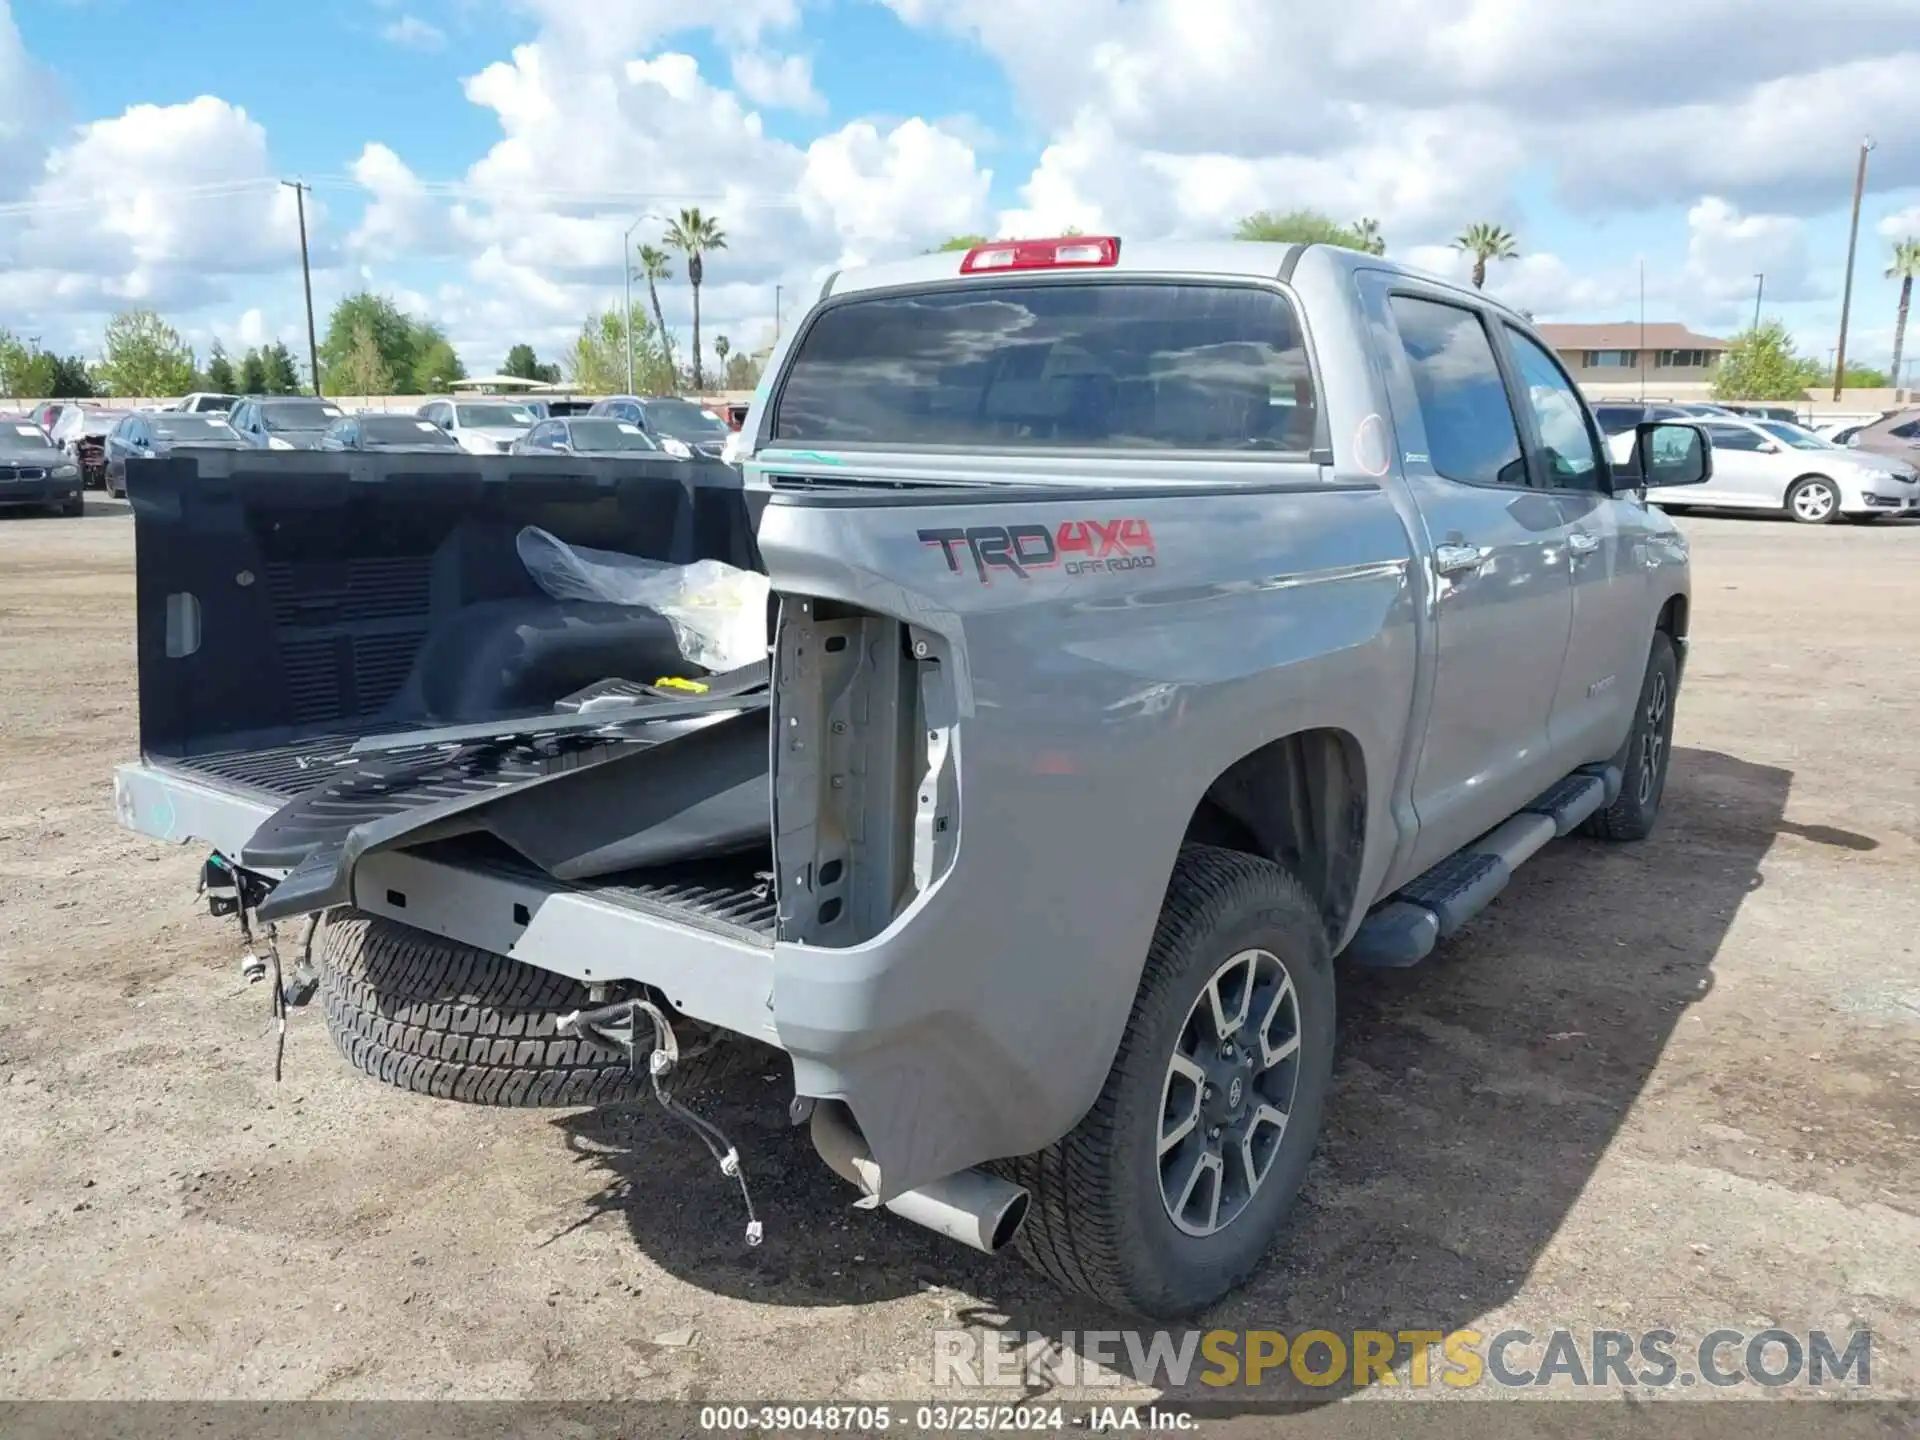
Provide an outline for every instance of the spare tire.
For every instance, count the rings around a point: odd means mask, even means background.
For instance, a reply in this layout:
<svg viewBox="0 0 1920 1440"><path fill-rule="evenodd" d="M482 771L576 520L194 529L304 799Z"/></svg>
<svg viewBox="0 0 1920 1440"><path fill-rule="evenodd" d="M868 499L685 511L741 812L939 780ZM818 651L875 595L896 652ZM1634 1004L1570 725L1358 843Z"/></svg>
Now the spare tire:
<svg viewBox="0 0 1920 1440"><path fill-rule="evenodd" d="M359 911L341 910L330 914L317 947L321 994L329 1035L351 1065L376 1079L419 1093L473 1103L519 1107L570 1107L618 1102L647 1092L647 1080L633 1076L624 1050L558 1033L559 1016L592 1006L586 987L570 978ZM774 1053L765 1047L689 1021L675 1029L684 1057L670 1080L674 1092L689 1093Z"/></svg>

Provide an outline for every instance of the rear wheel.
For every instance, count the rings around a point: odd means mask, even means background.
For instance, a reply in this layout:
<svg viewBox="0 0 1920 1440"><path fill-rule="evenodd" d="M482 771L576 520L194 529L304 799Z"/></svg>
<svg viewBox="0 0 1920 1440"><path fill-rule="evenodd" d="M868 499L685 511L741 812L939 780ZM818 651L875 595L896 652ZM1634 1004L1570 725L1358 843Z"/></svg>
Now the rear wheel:
<svg viewBox="0 0 1920 1440"><path fill-rule="evenodd" d="M1823 476L1809 476L1796 481L1786 494L1786 508L1789 515L1797 522L1805 524L1829 524L1839 517L1841 500L1838 489L1833 481Z"/></svg>
<svg viewBox="0 0 1920 1440"><path fill-rule="evenodd" d="M1629 736L1614 762L1623 773L1622 789L1613 804L1587 821L1582 829L1589 835L1613 841L1638 841L1650 834L1658 818L1670 757L1679 667L1672 639L1665 632L1656 632Z"/></svg>
<svg viewBox="0 0 1920 1440"><path fill-rule="evenodd" d="M1179 1317L1203 1309L1246 1280L1265 1257L1299 1190L1319 1130L1331 1072L1335 1005L1329 946L1319 911L1296 880L1279 865L1239 852L1189 844L1176 865L1119 1053L1096 1103L1079 1125L1054 1146L1000 1167L1033 1194L1032 1208L1016 1242L1024 1258L1057 1285L1148 1316Z"/></svg>
<svg viewBox="0 0 1920 1440"><path fill-rule="evenodd" d="M647 1082L631 1073L624 1050L559 1034L558 1017L593 1005L585 986L567 977L360 912L339 911L328 919L319 948L320 990L329 1033L348 1062L371 1076L415 1092L474 1103L522 1107L593 1105L625 1100L646 1092ZM690 1022L676 1028L683 1060L672 1073L673 1090L686 1094L762 1061L765 1047Z"/></svg>

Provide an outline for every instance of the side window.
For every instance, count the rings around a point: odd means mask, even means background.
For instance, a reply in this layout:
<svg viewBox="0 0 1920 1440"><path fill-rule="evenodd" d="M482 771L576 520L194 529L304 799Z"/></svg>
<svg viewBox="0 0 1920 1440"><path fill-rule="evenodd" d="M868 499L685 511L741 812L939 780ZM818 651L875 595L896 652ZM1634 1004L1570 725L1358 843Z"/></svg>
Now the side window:
<svg viewBox="0 0 1920 1440"><path fill-rule="evenodd" d="M1404 356L1412 377L1433 469L1444 477L1462 482L1526 486L1528 480L1517 426L1489 338L1476 313L1458 306L1397 294L1390 301Z"/></svg>
<svg viewBox="0 0 1920 1440"><path fill-rule="evenodd" d="M646 418L640 406L631 402L622 402L616 409L617 418L642 427L646 429Z"/></svg>
<svg viewBox="0 0 1920 1440"><path fill-rule="evenodd" d="M556 438L553 426L542 423L532 428L526 438L527 448L551 449Z"/></svg>
<svg viewBox="0 0 1920 1440"><path fill-rule="evenodd" d="M1519 369L1542 448L1542 458L1550 486L1557 489L1593 489L1598 485L1599 456L1580 397L1549 354L1520 331L1507 327L1507 334Z"/></svg>
<svg viewBox="0 0 1920 1440"><path fill-rule="evenodd" d="M1920 419L1893 428L1888 434L1903 439L1911 439L1920 438Z"/></svg>
<svg viewBox="0 0 1920 1440"><path fill-rule="evenodd" d="M1705 428L1713 450L1758 452L1764 442L1764 436L1742 426L1722 425L1710 425Z"/></svg>

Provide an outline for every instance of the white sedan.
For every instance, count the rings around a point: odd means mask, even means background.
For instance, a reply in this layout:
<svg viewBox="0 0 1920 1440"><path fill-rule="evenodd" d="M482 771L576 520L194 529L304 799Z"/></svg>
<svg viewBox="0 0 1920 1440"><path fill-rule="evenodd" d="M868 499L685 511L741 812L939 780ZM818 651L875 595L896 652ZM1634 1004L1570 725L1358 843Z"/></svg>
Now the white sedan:
<svg viewBox="0 0 1920 1440"><path fill-rule="evenodd" d="M1920 487L1914 467L1906 462L1836 445L1799 426L1777 421L1703 417L1693 420L1706 434L1713 451L1713 474L1709 482L1672 495L1659 491L1652 498L1665 509L1744 508L1783 511L1797 522L1822 525L1841 517L1866 521L1888 515L1920 515ZM1634 435L1630 430L1610 438L1610 449L1617 463L1629 459Z"/></svg>

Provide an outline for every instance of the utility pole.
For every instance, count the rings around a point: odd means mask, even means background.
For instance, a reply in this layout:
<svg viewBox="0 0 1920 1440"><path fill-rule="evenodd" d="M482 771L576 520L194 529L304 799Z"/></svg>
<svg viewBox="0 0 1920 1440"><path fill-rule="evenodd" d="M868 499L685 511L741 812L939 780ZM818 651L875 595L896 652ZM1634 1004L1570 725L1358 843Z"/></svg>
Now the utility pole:
<svg viewBox="0 0 1920 1440"><path fill-rule="evenodd" d="M632 233L639 225L657 217L650 212L635 219L624 231L621 244L622 254L624 308L622 316L622 329L626 354L626 394L635 394L635 374L631 324L632 299L631 294L632 261L630 240ZM660 339L665 350L665 335Z"/></svg>
<svg viewBox="0 0 1920 1440"><path fill-rule="evenodd" d="M783 286L777 282L776 287L776 342L781 332L782 316L782 296Z"/></svg>
<svg viewBox="0 0 1920 1440"><path fill-rule="evenodd" d="M1863 139L1860 149L1853 198L1850 235L1843 293L1843 304L1833 382L1832 399L1836 402L1842 400L1851 296L1855 265L1859 222L1870 151L1875 147L1875 142L1869 137Z"/></svg>
<svg viewBox="0 0 1920 1440"><path fill-rule="evenodd" d="M1636 353L1639 371L1639 399L1645 400L1646 378L1645 289L1644 257L1639 260L1639 348Z"/></svg>
<svg viewBox="0 0 1920 1440"><path fill-rule="evenodd" d="M1757 282L1753 324L1753 331L1757 333L1760 325L1762 300L1764 289L1764 273L1758 273L1756 277Z"/></svg>
<svg viewBox="0 0 1920 1440"><path fill-rule="evenodd" d="M299 225L307 326L309 338L309 354L310 376L314 393L317 397L321 390L319 369L317 359L317 344L312 297L308 240L304 214L304 195L310 187L303 182L281 181L282 185L295 190Z"/></svg>

